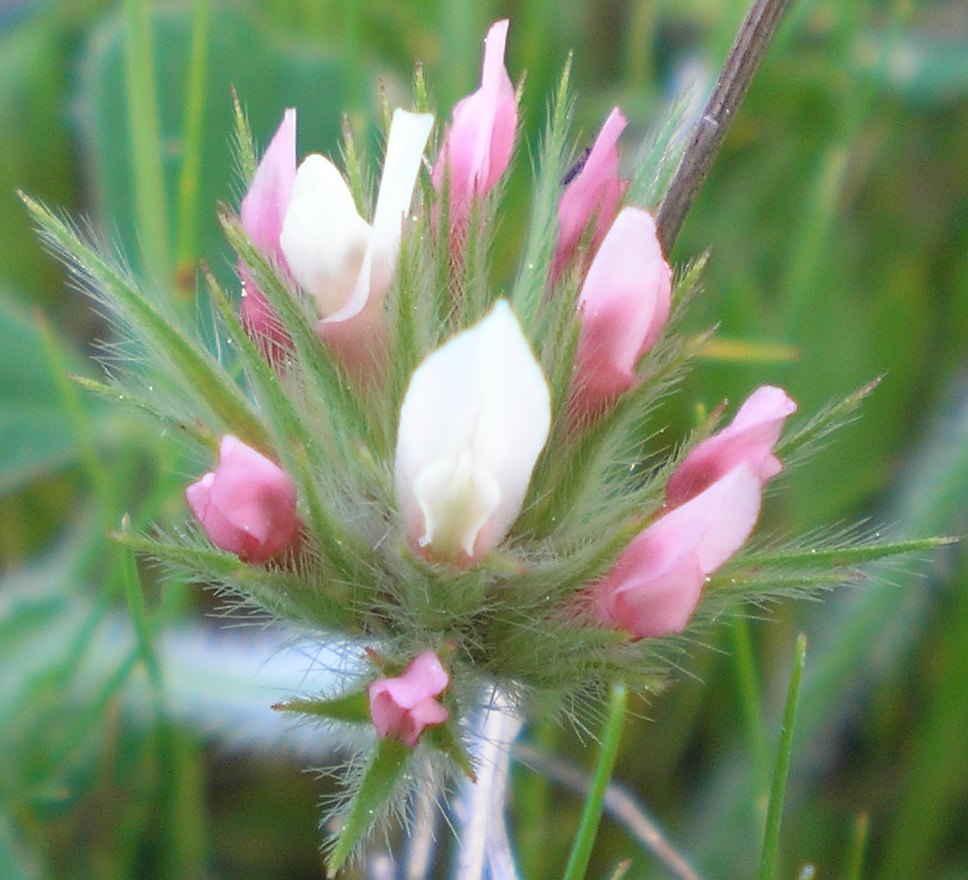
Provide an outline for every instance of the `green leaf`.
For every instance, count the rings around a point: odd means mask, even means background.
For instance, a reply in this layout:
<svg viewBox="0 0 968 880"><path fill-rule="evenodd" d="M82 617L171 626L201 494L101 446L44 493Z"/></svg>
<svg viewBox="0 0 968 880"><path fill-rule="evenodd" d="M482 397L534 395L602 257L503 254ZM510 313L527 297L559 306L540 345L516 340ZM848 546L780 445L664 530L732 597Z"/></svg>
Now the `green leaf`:
<svg viewBox="0 0 968 880"><path fill-rule="evenodd" d="M168 315L160 310L124 271L103 257L92 244L85 240L66 222L29 197L24 196L25 203L49 244L80 277L91 284L97 297L111 308L119 320L127 324L140 343L158 359L158 366L170 369L185 388L192 389L211 409L229 431L256 448L271 448L267 431L227 371Z"/></svg>
<svg viewBox="0 0 968 880"><path fill-rule="evenodd" d="M329 699L294 699L273 705L272 710L317 717L329 720L356 723L365 723L370 720L369 703L365 689Z"/></svg>
<svg viewBox="0 0 968 880"><path fill-rule="evenodd" d="M386 738L381 740L357 790L352 799L346 821L335 840L327 860L327 872L332 875L339 871L350 856L369 834L377 819L385 810L403 776L413 751L394 738Z"/></svg>

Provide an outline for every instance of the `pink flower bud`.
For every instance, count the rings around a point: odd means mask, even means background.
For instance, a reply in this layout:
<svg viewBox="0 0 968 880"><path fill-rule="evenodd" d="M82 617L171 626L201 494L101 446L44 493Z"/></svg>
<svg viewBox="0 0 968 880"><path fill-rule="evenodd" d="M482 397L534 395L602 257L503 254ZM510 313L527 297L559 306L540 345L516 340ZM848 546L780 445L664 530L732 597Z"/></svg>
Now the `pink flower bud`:
<svg viewBox="0 0 968 880"><path fill-rule="evenodd" d="M696 446L683 459L669 480L666 489L666 498L669 505L678 506L701 492L728 472L742 464L747 465L763 484L781 471L782 465L772 451L779 438L786 418L797 410L797 405L782 389L771 386L762 386L752 393L739 410L729 426Z"/></svg>
<svg viewBox="0 0 968 880"><path fill-rule="evenodd" d="M594 222L594 227L589 246L591 253L597 249L615 218L619 202L627 187L627 182L619 179L619 162L618 139L628 123L619 108L614 108L604 123L581 168L567 184L558 207L559 232L552 272L554 278L558 278L565 266L571 259L587 228Z"/></svg>
<svg viewBox="0 0 968 880"><path fill-rule="evenodd" d="M592 588L596 616L605 625L626 630L636 637L659 637L684 630L696 607L706 578L738 551L752 532L759 514L762 486L761 479L744 463L731 471L686 503L661 516L636 537L621 554L612 570Z"/></svg>
<svg viewBox="0 0 968 880"><path fill-rule="evenodd" d="M515 91L504 65L508 20L501 20L492 25L486 37L481 86L475 93L462 99L454 108L452 122L447 132L433 172L433 183L439 191L447 173L450 198L450 222L453 229L460 230L467 224L473 200L484 197L495 185L507 169L512 152L517 123L517 101Z"/></svg>
<svg viewBox="0 0 968 880"><path fill-rule="evenodd" d="M579 416L596 412L638 382L635 370L640 358L652 348L668 320L671 304L671 269L663 257L652 215L638 208L626 207L619 213L594 257L578 299L581 327L577 353L573 403Z"/></svg>
<svg viewBox="0 0 968 880"><path fill-rule="evenodd" d="M295 537L299 524L296 509L296 488L286 473L272 461L231 435L225 435L221 441L217 468L186 488L186 499L209 539L219 548L235 554L245 562L262 563L288 547Z"/></svg>
<svg viewBox="0 0 968 880"><path fill-rule="evenodd" d="M290 202L296 171L296 109L290 108L285 111L282 122L262 157L240 209L241 224L254 245L282 268L286 269L285 257L280 246L280 235L286 211ZM262 344L267 355L271 360L275 346L288 346L290 341L253 280L249 268L240 262L239 271L243 281L242 320L247 332Z"/></svg>
<svg viewBox="0 0 968 880"><path fill-rule="evenodd" d="M449 717L449 712L436 699L449 685L450 677L433 651L428 650L420 654L411 662L400 676L380 679L371 683L368 687L371 720L380 738L392 737L401 741L410 748L415 746L425 728L444 724Z"/></svg>
<svg viewBox="0 0 968 880"><path fill-rule="evenodd" d="M401 407L395 462L397 498L413 549L432 559L463 566L472 564L502 541L521 510L536 461L546 442L551 423L550 394L544 375L508 303L501 299L480 323L456 335L424 360L412 376Z"/></svg>

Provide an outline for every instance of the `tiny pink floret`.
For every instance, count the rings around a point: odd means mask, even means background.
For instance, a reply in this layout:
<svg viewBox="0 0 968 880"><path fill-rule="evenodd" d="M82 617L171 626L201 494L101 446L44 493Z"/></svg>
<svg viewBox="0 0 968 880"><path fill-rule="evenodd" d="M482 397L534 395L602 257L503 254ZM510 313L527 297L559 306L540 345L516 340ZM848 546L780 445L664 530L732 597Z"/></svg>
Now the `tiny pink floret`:
<svg viewBox="0 0 968 880"><path fill-rule="evenodd" d="M186 488L186 499L209 539L219 548L235 554L245 562L262 563L286 549L294 540L299 524L296 508L297 493L293 482L280 467L230 434L221 440L218 467Z"/></svg>
<svg viewBox="0 0 968 880"><path fill-rule="evenodd" d="M666 499L669 505L678 506L701 492L728 472L741 464L747 464L763 484L778 473L783 466L772 451L780 436L786 418L797 410L797 405L782 389L772 386L762 386L751 394L739 410L729 426L696 446L684 457L667 484Z"/></svg>
<svg viewBox="0 0 968 880"><path fill-rule="evenodd" d="M597 249L615 219L619 203L627 188L627 182L619 177L619 161L618 140L628 122L617 106L606 119L581 169L566 186L558 207L559 230L552 272L553 278L558 278L573 256L587 229L594 222L594 229L590 238L589 248L592 253Z"/></svg>
<svg viewBox="0 0 968 880"><path fill-rule="evenodd" d="M596 615L604 625L625 630L636 638L659 637L680 632L686 627L698 603L706 578L720 567L742 547L755 526L760 510L762 483L748 466L741 465L685 504L658 518L635 538L622 553L611 571L591 589Z"/></svg>
<svg viewBox="0 0 968 880"><path fill-rule="evenodd" d="M435 699L449 686L450 677L433 651L428 650L417 656L399 676L380 679L371 683L368 688L371 720L380 738L391 737L399 740L411 748L416 745L425 728L444 724L449 719L449 711Z"/></svg>
<svg viewBox="0 0 968 880"><path fill-rule="evenodd" d="M440 191L447 173L450 198L450 222L453 229L462 229L469 218L472 202L483 197L492 190L507 168L512 154L517 124L517 100L514 87L503 63L509 22L501 20L492 25L486 37L481 86L477 91L458 102L453 111L451 125L447 131L432 174L435 187Z"/></svg>
<svg viewBox="0 0 968 880"><path fill-rule="evenodd" d="M627 206L619 213L593 260L578 299L581 325L576 361L574 403L578 414L595 413L637 383L636 364L654 346L670 315L672 272L662 253L652 216L644 210Z"/></svg>

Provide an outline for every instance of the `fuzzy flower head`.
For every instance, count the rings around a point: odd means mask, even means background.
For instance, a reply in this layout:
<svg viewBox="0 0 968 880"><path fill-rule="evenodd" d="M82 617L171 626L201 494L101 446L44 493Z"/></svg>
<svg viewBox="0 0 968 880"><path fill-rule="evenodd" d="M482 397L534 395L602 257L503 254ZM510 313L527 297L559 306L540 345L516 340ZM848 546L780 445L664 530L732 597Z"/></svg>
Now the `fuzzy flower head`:
<svg viewBox="0 0 968 880"><path fill-rule="evenodd" d="M288 475L275 463L234 437L227 434L221 441L217 468L189 486L185 492L189 506L213 544L236 555L245 562L261 563L277 555L291 544L299 527L299 521L296 511L296 489Z"/></svg>
<svg viewBox="0 0 968 880"><path fill-rule="evenodd" d="M449 719L449 711L436 700L449 685L450 678L436 654L428 650L417 656L399 676L379 679L371 683L367 689L371 720L380 738L391 737L399 740L412 749L426 728L441 725Z"/></svg>
<svg viewBox="0 0 968 880"><path fill-rule="evenodd" d="M486 37L480 88L457 104L433 171L433 181L438 190L443 186L446 174L450 198L450 221L452 229L463 229L470 215L472 202L485 196L493 189L508 167L512 154L517 124L517 100L514 88L504 65L504 58L509 22L502 20L492 25Z"/></svg>
<svg viewBox="0 0 968 880"><path fill-rule="evenodd" d="M366 668L347 669L335 697L294 701L289 710L361 729L360 743L373 747L352 784L333 868L366 836L383 799L420 776L408 747L418 744L445 773L475 775L462 739L482 684L496 685L526 708L532 694L580 704L619 678L645 693L665 681L671 655L687 642L675 637L735 604L796 592L877 553L846 541L814 559L800 544L760 551L750 546L765 485L781 468L781 434L797 405L779 388L763 385L744 402L731 423L680 457L655 405L687 367L696 345L674 334L669 318L700 281L701 265L673 278L648 207L624 201L644 188L619 179L617 141L626 123L617 109L608 116L582 168L561 191L571 100L563 83L533 164L536 226L503 241L494 223L475 224L472 259L455 259L452 228L441 235L441 192L450 195L450 223L468 222L474 201L492 194L487 209L501 210L494 187L510 163L517 121L516 95L503 64L508 24L503 20L487 34L481 88L456 106L428 186L416 186L433 120L424 113L394 112L375 206L364 205L337 164L316 153L296 165L296 115L289 109L259 164L238 217L221 217L245 283L241 322L228 295L213 289L215 345L195 327L189 311L148 307L153 296L54 214L29 203L48 236L150 363L168 394L143 396L143 373L117 384L207 452L211 437L222 437L217 465L184 490L200 528L171 529L142 539L141 547L183 577L221 589L365 658ZM860 397L798 427L789 448L805 449ZM268 369L258 343L287 341L285 370ZM663 126L650 165L669 152ZM446 669L428 646L446 647ZM520 240L520 267L507 266ZM580 285L560 284L563 270Z"/></svg>

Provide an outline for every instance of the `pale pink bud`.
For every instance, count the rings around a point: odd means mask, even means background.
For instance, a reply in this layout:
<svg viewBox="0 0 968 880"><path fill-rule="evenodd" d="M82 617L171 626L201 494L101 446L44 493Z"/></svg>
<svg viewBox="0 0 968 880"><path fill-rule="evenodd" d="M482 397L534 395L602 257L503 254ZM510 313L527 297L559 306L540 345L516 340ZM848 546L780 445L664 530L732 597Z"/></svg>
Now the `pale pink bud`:
<svg viewBox="0 0 968 880"><path fill-rule="evenodd" d="M619 163L618 140L628 122L618 108L614 108L604 123L582 166L566 186L558 207L559 232L553 266L553 277L559 277L564 267L571 259L587 228L594 223L589 245L591 253L596 250L615 219L619 203L627 187L627 182L619 178Z"/></svg>
<svg viewBox="0 0 968 880"><path fill-rule="evenodd" d="M782 389L772 386L762 386L753 392L739 410L729 426L696 446L682 460L669 480L666 489L667 504L678 506L699 493L740 464L746 464L763 483L780 472L782 465L772 451L779 438L786 418L797 410L797 405Z"/></svg>
<svg viewBox="0 0 968 880"><path fill-rule="evenodd" d="M686 503L661 516L636 537L621 554L612 570L592 588L597 617L605 625L626 630L636 637L658 637L682 631L688 623L698 603L705 580L741 548L754 528L760 510L762 482L747 465L740 465Z"/></svg>
<svg viewBox="0 0 968 880"><path fill-rule="evenodd" d="M401 741L410 748L415 746L425 728L444 724L449 717L449 712L435 699L449 686L450 677L433 651L428 650L417 656L399 676L380 679L371 683L368 687L371 720L380 738L392 737Z"/></svg>
<svg viewBox="0 0 968 880"><path fill-rule="evenodd" d="M290 201L296 170L296 109L290 108L285 111L283 120L262 157L240 209L241 225L254 245L283 269L287 267L279 240L285 214ZM286 345L290 341L252 278L250 270L244 263L240 263L239 271L243 281L243 298L241 308L243 324L252 336L269 344Z"/></svg>
<svg viewBox="0 0 968 880"><path fill-rule="evenodd" d="M395 462L397 498L412 546L430 558L459 565L470 565L501 542L520 512L537 458L546 442L550 426L550 396L547 381L509 305L501 299L480 323L462 332L427 357L412 375L401 409Z"/></svg>
<svg viewBox="0 0 968 880"><path fill-rule="evenodd" d="M507 169L512 154L517 122L517 101L515 91L504 65L508 20L501 20L492 25L486 37L481 85L477 91L458 102L433 171L433 181L439 191L447 173L450 198L450 221L453 228L461 229L468 220L473 200L481 198L490 192Z"/></svg>
<svg viewBox="0 0 968 880"><path fill-rule="evenodd" d="M296 489L292 481L280 467L230 434L221 439L217 468L186 488L186 499L209 539L219 548L235 554L245 562L262 563L291 545L299 526L296 510Z"/></svg>
<svg viewBox="0 0 968 880"><path fill-rule="evenodd" d="M619 213L594 257L578 299L581 327L576 358L576 373L574 385L574 405L579 414L594 413L637 383L636 366L641 357L653 347L667 322L670 313L672 271L663 256L652 215L643 210L628 206Z"/></svg>

